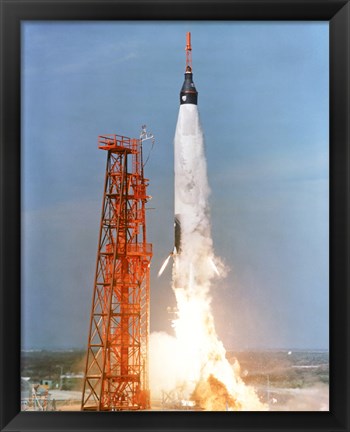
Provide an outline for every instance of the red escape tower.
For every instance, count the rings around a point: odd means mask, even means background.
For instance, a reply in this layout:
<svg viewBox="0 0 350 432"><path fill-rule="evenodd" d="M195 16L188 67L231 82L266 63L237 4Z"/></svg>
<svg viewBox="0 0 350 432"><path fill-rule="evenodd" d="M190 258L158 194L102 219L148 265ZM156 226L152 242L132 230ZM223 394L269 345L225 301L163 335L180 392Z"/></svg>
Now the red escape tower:
<svg viewBox="0 0 350 432"><path fill-rule="evenodd" d="M113 135L98 136L98 148L107 151L107 164L106 168L94 286L81 409L87 411L141 410L150 408L150 396L148 374L149 304L150 292L150 265L152 254L152 245L147 243L146 230L146 209L148 180L144 178L143 171L142 142L154 136L148 135L144 125L140 139L131 139L125 136Z"/></svg>

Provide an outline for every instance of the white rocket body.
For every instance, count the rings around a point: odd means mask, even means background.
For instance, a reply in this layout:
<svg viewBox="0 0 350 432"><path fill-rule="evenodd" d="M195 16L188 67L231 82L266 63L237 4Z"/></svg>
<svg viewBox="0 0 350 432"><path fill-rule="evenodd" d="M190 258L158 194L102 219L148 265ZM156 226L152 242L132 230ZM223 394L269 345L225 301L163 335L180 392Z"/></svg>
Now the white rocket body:
<svg viewBox="0 0 350 432"><path fill-rule="evenodd" d="M199 120L198 109L196 105L190 104L186 104L180 106L174 141L174 172L175 176L174 183L174 206L175 216L179 218L181 229L180 243L178 252L187 250L186 239L186 235L199 229L203 222L203 216L206 210L208 193L208 188L204 153L203 136Z"/></svg>
<svg viewBox="0 0 350 432"><path fill-rule="evenodd" d="M207 257L203 262L208 263L207 258L212 255L212 242L210 234L210 226L208 206L209 186L208 186L203 134L200 123L197 105L193 104L184 104L180 106L174 141L174 172L175 176L174 183L175 237L174 257L175 261L174 269L175 273L177 268L181 266L181 275L175 274L177 288L195 284L202 273L203 257Z"/></svg>

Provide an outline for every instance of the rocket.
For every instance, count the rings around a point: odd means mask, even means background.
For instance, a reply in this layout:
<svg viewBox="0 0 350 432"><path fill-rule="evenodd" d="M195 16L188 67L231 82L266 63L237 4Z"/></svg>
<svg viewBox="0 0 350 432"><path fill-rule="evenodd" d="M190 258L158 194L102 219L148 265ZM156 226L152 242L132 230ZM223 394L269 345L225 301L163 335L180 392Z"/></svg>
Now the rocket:
<svg viewBox="0 0 350 432"><path fill-rule="evenodd" d="M180 105L174 140L174 243L172 251L164 262L158 274L159 277L166 267L171 257L174 259L173 286L176 288L189 286L191 290L200 279L203 268L210 266L218 276L219 272L215 264L210 235L210 222L208 210L208 200L209 190L204 144L204 138L200 122L197 104L198 100L198 93L193 81L191 35L188 31L186 39L186 64L183 84L180 93Z"/></svg>
<svg viewBox="0 0 350 432"><path fill-rule="evenodd" d="M191 37L191 33L187 31L186 38L186 64L184 78L184 82L180 91L180 105L189 104L197 105L198 99L198 93L196 89L195 85L193 81L192 64L192 54ZM181 252L181 221L180 214L177 214L176 201L175 201L174 240L174 245L173 254L177 254ZM175 150L176 153L176 147Z"/></svg>
<svg viewBox="0 0 350 432"><path fill-rule="evenodd" d="M192 57L191 34L190 32L187 32L186 37L186 45L185 49L186 53L186 64L184 76L184 81L182 87L180 91L180 105L197 105L198 99L198 93L196 89L195 85L193 81L192 64ZM175 193L175 208L174 231L174 244L173 251L169 255L163 264L158 274L159 277L162 274L168 263L171 256L174 258L181 253L181 217L180 212L177 212L178 208L176 201L176 191ZM176 157L176 148L175 147L175 159Z"/></svg>

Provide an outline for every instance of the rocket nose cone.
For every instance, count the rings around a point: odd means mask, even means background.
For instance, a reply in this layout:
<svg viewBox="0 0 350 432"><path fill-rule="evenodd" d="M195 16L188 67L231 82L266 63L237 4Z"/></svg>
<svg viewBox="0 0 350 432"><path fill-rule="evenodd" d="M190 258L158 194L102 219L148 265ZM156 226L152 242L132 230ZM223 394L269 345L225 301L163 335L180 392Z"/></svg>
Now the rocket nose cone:
<svg viewBox="0 0 350 432"><path fill-rule="evenodd" d="M193 104L197 105L198 95L198 93L195 87L193 80L193 74L186 71L185 75L185 79L182 87L180 93L180 104Z"/></svg>

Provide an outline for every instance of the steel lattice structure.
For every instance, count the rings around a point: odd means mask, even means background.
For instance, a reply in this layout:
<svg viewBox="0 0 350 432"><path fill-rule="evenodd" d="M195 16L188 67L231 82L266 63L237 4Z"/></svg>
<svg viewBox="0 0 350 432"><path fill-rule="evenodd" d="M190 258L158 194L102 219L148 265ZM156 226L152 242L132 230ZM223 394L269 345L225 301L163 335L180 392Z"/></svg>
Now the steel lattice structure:
<svg viewBox="0 0 350 432"><path fill-rule="evenodd" d="M99 148L108 151L98 248L85 373L81 409L87 411L103 411L148 409L150 405L150 397L148 377L149 300L150 292L150 263L152 255L152 245L146 242L146 203L149 198L146 193L148 182L143 175L142 140L116 135L99 136Z"/></svg>

